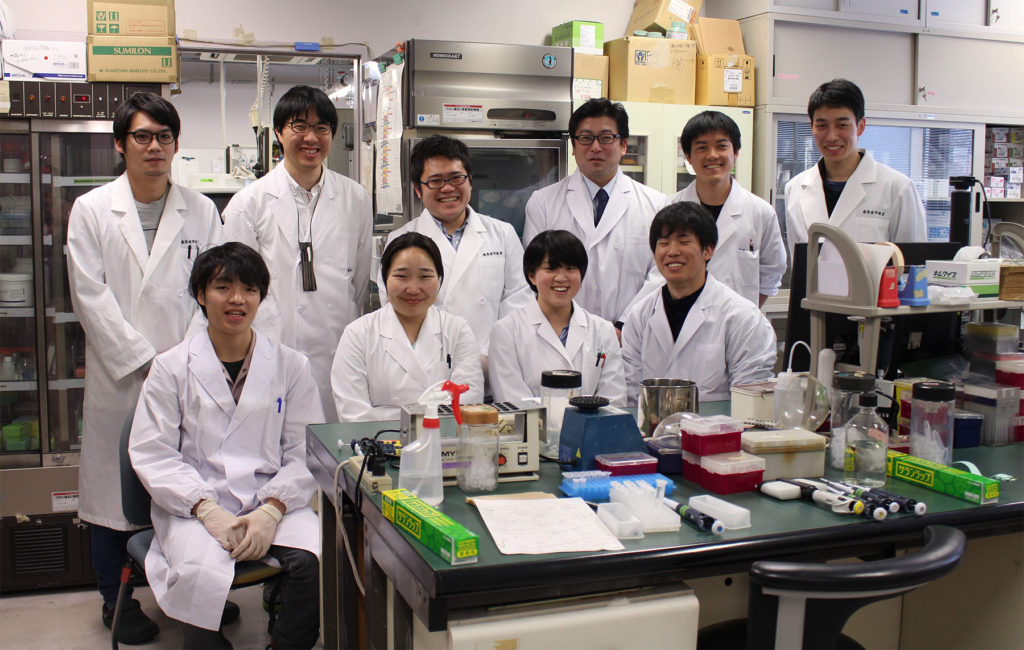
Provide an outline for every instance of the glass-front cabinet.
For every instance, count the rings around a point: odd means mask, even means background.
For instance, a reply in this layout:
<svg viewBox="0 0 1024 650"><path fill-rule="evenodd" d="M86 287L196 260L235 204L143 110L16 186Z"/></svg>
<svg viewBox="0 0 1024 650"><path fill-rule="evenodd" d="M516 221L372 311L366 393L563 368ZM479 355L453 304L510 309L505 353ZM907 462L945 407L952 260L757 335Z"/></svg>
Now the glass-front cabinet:
<svg viewBox="0 0 1024 650"><path fill-rule="evenodd" d="M66 244L68 219L75 199L92 189L114 179L123 165L113 147L110 121L0 120L0 317L0 469L77 465L80 448L85 369L84 334L71 306Z"/></svg>

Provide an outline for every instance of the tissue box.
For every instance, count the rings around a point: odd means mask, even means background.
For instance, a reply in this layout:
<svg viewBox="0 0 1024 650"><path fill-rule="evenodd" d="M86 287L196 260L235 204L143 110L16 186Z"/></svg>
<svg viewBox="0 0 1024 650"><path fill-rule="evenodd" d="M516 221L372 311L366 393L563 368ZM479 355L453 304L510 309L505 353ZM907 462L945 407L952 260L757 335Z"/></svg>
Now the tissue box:
<svg viewBox="0 0 1024 650"><path fill-rule="evenodd" d="M86 81L86 44L81 42L64 42L6 39L1 42L3 80L38 80L43 79L67 81Z"/></svg>
<svg viewBox="0 0 1024 650"><path fill-rule="evenodd" d="M929 283L942 286L966 286L970 288L980 297L996 297L999 292L999 279L1001 259L985 259L964 261L926 260L926 267Z"/></svg>
<svg viewBox="0 0 1024 650"><path fill-rule="evenodd" d="M603 55L604 39L604 24L599 22L573 20L554 27L551 32L551 45L573 47L578 54Z"/></svg>

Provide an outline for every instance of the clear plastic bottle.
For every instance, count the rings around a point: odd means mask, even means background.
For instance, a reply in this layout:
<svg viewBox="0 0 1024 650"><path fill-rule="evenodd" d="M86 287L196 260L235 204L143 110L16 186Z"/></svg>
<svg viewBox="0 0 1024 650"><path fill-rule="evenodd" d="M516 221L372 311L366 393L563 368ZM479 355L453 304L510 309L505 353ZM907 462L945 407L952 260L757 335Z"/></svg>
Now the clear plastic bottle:
<svg viewBox="0 0 1024 650"><path fill-rule="evenodd" d="M873 394L875 387L875 379L872 375L861 372L835 372L832 377L831 410L830 420L831 424L829 451L830 464L833 469L840 470L845 470L845 451L847 446L845 440L845 428L849 420L858 409L858 399L861 394Z"/></svg>
<svg viewBox="0 0 1024 650"><path fill-rule="evenodd" d="M569 405L569 399L581 394L582 376L580 372L572 370L551 370L542 372L541 381L541 394L542 404L545 409L544 439L541 445L541 455L555 459L559 458L559 443L564 411Z"/></svg>
<svg viewBox="0 0 1024 650"><path fill-rule="evenodd" d="M493 491L497 487L498 477L499 431L499 411L491 405L468 405L462 407L463 424L458 428L456 479L459 488L468 493Z"/></svg>
<svg viewBox="0 0 1024 650"><path fill-rule="evenodd" d="M848 421L845 428L844 473L844 480L852 481L859 485L874 487L884 486L886 477L886 464L889 434L889 427L876 412L877 398L874 394L860 394L859 399L859 408Z"/></svg>
<svg viewBox="0 0 1024 650"><path fill-rule="evenodd" d="M912 390L911 415L910 451L913 456L944 465L950 465L952 461L955 388L951 383L938 381L923 381L915 383Z"/></svg>

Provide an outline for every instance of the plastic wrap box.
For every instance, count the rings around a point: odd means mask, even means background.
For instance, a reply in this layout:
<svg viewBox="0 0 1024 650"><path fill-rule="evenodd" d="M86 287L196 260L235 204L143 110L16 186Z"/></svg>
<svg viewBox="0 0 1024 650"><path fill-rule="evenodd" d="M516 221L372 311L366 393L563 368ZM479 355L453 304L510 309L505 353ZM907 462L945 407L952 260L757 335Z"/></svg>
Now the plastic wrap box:
<svg viewBox="0 0 1024 650"><path fill-rule="evenodd" d="M977 504L984 504L998 502L999 484L997 480L973 474L895 451L889 450L887 454L887 476L924 486L935 491Z"/></svg>
<svg viewBox="0 0 1024 650"><path fill-rule="evenodd" d="M426 503L404 488L382 492L382 513L384 517L422 543L452 565L474 563L478 560L479 550L479 537L461 525Z"/></svg>
<svg viewBox="0 0 1024 650"><path fill-rule="evenodd" d="M824 475L826 437L801 429L790 429L775 431L743 431L741 446L743 451L762 457L765 462L763 481L769 481L781 478L792 478L815 477Z"/></svg>

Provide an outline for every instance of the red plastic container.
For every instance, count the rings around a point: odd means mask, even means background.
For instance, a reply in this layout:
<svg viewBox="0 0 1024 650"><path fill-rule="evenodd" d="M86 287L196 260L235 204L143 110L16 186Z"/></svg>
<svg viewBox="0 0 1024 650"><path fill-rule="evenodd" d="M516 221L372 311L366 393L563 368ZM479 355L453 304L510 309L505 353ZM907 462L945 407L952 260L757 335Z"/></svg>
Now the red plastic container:
<svg viewBox="0 0 1024 650"><path fill-rule="evenodd" d="M698 482L701 486L718 494L729 494L755 490L762 481L765 467L765 460L759 457L742 451L700 457L702 476Z"/></svg>
<svg viewBox="0 0 1024 650"><path fill-rule="evenodd" d="M696 483L701 484L704 476L704 472L700 464L700 457L690 452L682 451L682 470L683 478Z"/></svg>
<svg viewBox="0 0 1024 650"><path fill-rule="evenodd" d="M649 474L657 473L657 459L643 452L618 452L620 453L600 454L595 456L595 462L597 470L609 471L614 476L626 475Z"/></svg>
<svg viewBox="0 0 1024 650"><path fill-rule="evenodd" d="M741 447L741 434L744 426L741 421L725 416L710 416L685 420L680 423L681 443L682 449L687 452L702 456L739 451Z"/></svg>

